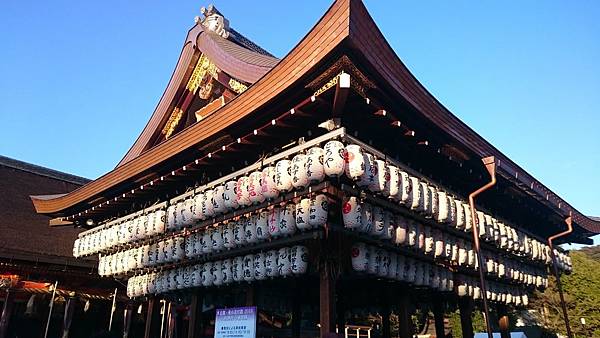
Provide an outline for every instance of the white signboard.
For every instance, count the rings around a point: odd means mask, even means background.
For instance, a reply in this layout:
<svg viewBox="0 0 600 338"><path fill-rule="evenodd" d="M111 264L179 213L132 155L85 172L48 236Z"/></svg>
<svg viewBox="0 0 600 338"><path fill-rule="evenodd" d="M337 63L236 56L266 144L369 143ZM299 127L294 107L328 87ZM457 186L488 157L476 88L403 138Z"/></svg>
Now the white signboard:
<svg viewBox="0 0 600 338"><path fill-rule="evenodd" d="M256 324L257 312L256 307L241 307L239 308L217 309L216 312L215 331L214 338L256 338Z"/></svg>

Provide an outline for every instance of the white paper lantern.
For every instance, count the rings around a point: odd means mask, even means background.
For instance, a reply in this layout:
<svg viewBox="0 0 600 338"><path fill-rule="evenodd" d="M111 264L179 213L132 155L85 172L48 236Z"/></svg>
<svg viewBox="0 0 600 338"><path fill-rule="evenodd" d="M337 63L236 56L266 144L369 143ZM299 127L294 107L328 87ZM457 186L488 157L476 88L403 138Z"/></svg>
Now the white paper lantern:
<svg viewBox="0 0 600 338"><path fill-rule="evenodd" d="M193 266L187 266L181 269L183 269L183 287L184 289L192 287L192 280Z"/></svg>
<svg viewBox="0 0 600 338"><path fill-rule="evenodd" d="M464 204L458 199L453 199L453 203L455 211L455 220L453 224L457 229L461 229L461 230L465 229L466 224L465 217Z"/></svg>
<svg viewBox="0 0 600 338"><path fill-rule="evenodd" d="M269 166L262 169L261 182L261 191L264 198L269 200L274 198L278 196L278 192L276 182L276 170L274 166Z"/></svg>
<svg viewBox="0 0 600 338"><path fill-rule="evenodd" d="M253 244L258 242L256 230L256 225L251 217L250 218L246 217L242 217L239 221L243 223L245 242L248 244Z"/></svg>
<svg viewBox="0 0 600 338"><path fill-rule="evenodd" d="M277 206L268 209L268 216L267 221L269 233L270 238L271 237L277 237L281 235L280 231L279 222L279 214L280 208Z"/></svg>
<svg viewBox="0 0 600 338"><path fill-rule="evenodd" d="M372 212L373 226L372 226L370 234L374 236L378 237L382 236L385 230L385 216L383 209L377 206L376 206L372 208Z"/></svg>
<svg viewBox="0 0 600 338"><path fill-rule="evenodd" d="M276 172L275 179L275 184L278 191L282 192L286 192L291 190L293 186L292 183L292 166L291 161L287 160L281 160L276 163L275 168Z"/></svg>
<svg viewBox="0 0 600 338"><path fill-rule="evenodd" d="M436 211L437 211L434 215L435 220L441 223L446 223L449 219L449 213L450 213L448 196L447 195L444 191L437 191L437 206Z"/></svg>
<svg viewBox="0 0 600 338"><path fill-rule="evenodd" d="M408 224L407 231L407 243L409 247L414 248L418 248L418 228L417 224L412 221L408 221L407 224Z"/></svg>
<svg viewBox="0 0 600 338"><path fill-rule="evenodd" d="M321 182L325 176L324 167L323 165L325 152L322 148L318 147L311 147L307 152L306 168L306 172L309 182L316 183Z"/></svg>
<svg viewBox="0 0 600 338"><path fill-rule="evenodd" d="M369 252L370 251L368 264L367 267L367 272L370 274L377 275L379 270L379 266L381 262L382 256L382 250L378 248L370 247L368 247Z"/></svg>
<svg viewBox="0 0 600 338"><path fill-rule="evenodd" d="M186 258L190 259L196 256L196 254L194 246L196 241L197 235L196 233L191 233L186 237L185 244L185 254Z"/></svg>
<svg viewBox="0 0 600 338"><path fill-rule="evenodd" d="M261 252L259 252L254 254L254 259L253 263L254 271L254 279L257 280L262 280L266 279L267 275L266 276L265 261L265 254Z"/></svg>
<svg viewBox="0 0 600 338"><path fill-rule="evenodd" d="M424 239L424 250L425 254L433 254L435 241L432 232L431 227L427 226L423 226L424 231L423 235Z"/></svg>
<svg viewBox="0 0 600 338"><path fill-rule="evenodd" d="M293 235L296 231L295 218L295 205L292 203L288 203L280 209L278 222L280 234L284 236L289 236Z"/></svg>
<svg viewBox="0 0 600 338"><path fill-rule="evenodd" d="M215 214L219 214L227 212L228 209L225 203L225 186L223 185L219 185L214 188L213 201L213 209L215 213Z"/></svg>
<svg viewBox="0 0 600 338"><path fill-rule="evenodd" d="M175 237L173 241L173 247L172 260L174 261L178 261L183 259L185 255L185 241L184 237L178 236L180 237Z"/></svg>
<svg viewBox="0 0 600 338"><path fill-rule="evenodd" d="M399 201L401 196L400 195L400 175L399 173L400 171L398 167L387 164L384 173L383 195L394 200Z"/></svg>
<svg viewBox="0 0 600 338"><path fill-rule="evenodd" d="M323 165L325 174L330 177L337 177L341 176L344 172L344 168L345 162L344 160L345 148L342 142L333 140L326 143L324 147L325 152Z"/></svg>
<svg viewBox="0 0 600 338"><path fill-rule="evenodd" d="M405 261L404 280L409 283L414 283L416 279L417 270L417 263L414 259L410 258L407 257Z"/></svg>
<svg viewBox="0 0 600 338"><path fill-rule="evenodd" d="M243 220L241 219L240 219L234 222L234 242L236 246L241 247L239 246L244 246L246 243L245 225Z"/></svg>
<svg viewBox="0 0 600 338"><path fill-rule="evenodd" d="M291 269L292 273L297 275L306 273L308 265L308 249L304 246L293 246L290 251L290 255Z"/></svg>
<svg viewBox="0 0 600 338"><path fill-rule="evenodd" d="M318 228L324 226L327 221L328 209L328 200L326 196L322 194L318 194L310 199L309 217L308 224L313 228Z"/></svg>
<svg viewBox="0 0 600 338"><path fill-rule="evenodd" d="M181 212L181 224L184 226L188 226L193 224L194 218L193 220L194 200L190 198L183 201L183 209Z"/></svg>
<svg viewBox="0 0 600 338"><path fill-rule="evenodd" d="M381 277L386 277L388 276L391 262L390 253L385 250L381 250L381 258L377 273Z"/></svg>
<svg viewBox="0 0 600 338"><path fill-rule="evenodd" d="M292 177L292 183L293 187L298 189L304 188L308 186L310 182L307 173L307 163L308 157L304 154L296 154L292 159L292 165L291 169Z"/></svg>
<svg viewBox="0 0 600 338"><path fill-rule="evenodd" d="M392 279L396 279L397 274L398 262L397 264L398 259L398 255L396 253L392 253L390 252L389 254L390 260L387 278Z"/></svg>
<svg viewBox="0 0 600 338"><path fill-rule="evenodd" d="M159 257L159 251L158 244L156 243L150 243L148 247L148 262L147 266L153 266L159 263L158 261Z"/></svg>
<svg viewBox="0 0 600 338"><path fill-rule="evenodd" d="M380 192L385 191L386 182L389 178L388 165L382 160L374 160L371 169L371 181L368 186L368 189L374 192Z"/></svg>
<svg viewBox="0 0 600 338"><path fill-rule="evenodd" d="M237 188L237 180L233 180L226 182L224 186L224 203L225 207L229 210L233 210L238 208L239 206L237 199L237 194L236 190Z"/></svg>
<svg viewBox="0 0 600 338"><path fill-rule="evenodd" d="M200 240L201 250L202 254L207 254L212 252L212 242L211 238L212 232L212 228L206 227L204 230L202 234L202 238Z"/></svg>
<svg viewBox="0 0 600 338"><path fill-rule="evenodd" d="M179 215L177 211L177 204L171 204L167 209L167 231L173 231L177 230L177 219Z"/></svg>
<svg viewBox="0 0 600 338"><path fill-rule="evenodd" d="M201 282L202 286L207 287L213 285L213 279L214 277L211 271L213 267L213 263L211 262L207 262L203 264L202 263Z"/></svg>
<svg viewBox="0 0 600 338"><path fill-rule="evenodd" d="M380 237L381 239L386 240L392 240L395 236L396 220L396 216L390 212L388 211L384 211L384 230Z"/></svg>
<svg viewBox="0 0 600 338"><path fill-rule="evenodd" d="M248 180L248 189L249 199L251 203L262 203L265 199L262 193L262 186L261 182L262 172L260 171L254 171L249 175Z"/></svg>
<svg viewBox="0 0 600 338"><path fill-rule="evenodd" d="M278 270L278 274L283 277L288 276L291 274L291 265L289 252L289 248L282 248L278 250L277 265Z"/></svg>
<svg viewBox="0 0 600 338"><path fill-rule="evenodd" d="M238 256L233 259L233 268L232 273L233 271L233 277L234 281L239 282L243 281L244 279L244 257L242 256Z"/></svg>
<svg viewBox="0 0 600 338"><path fill-rule="evenodd" d="M364 174L365 170L365 164L363 154L361 147L357 145L352 144L346 146L344 154L345 158L345 166L344 168L346 176L353 180L357 180Z"/></svg>
<svg viewBox="0 0 600 338"><path fill-rule="evenodd" d="M167 262L167 252L165 247L166 245L166 241L162 240L164 241L159 241L157 244L157 263L159 264L163 264Z"/></svg>
<svg viewBox="0 0 600 338"><path fill-rule="evenodd" d="M278 251L276 250L270 250L265 253L265 272L267 276L272 278L275 277L279 276L279 272L277 264L278 255Z"/></svg>
<svg viewBox="0 0 600 338"><path fill-rule="evenodd" d="M402 204L408 207L412 204L412 192L410 176L406 172L399 170L399 179L398 194L396 200Z"/></svg>
<svg viewBox="0 0 600 338"><path fill-rule="evenodd" d="M215 227L211 233L211 238L212 252L218 252L222 250L223 250L224 246L223 239L223 230L224 226L220 225L222 226L219 226Z"/></svg>
<svg viewBox="0 0 600 338"><path fill-rule="evenodd" d="M435 242L434 245L434 256L435 258L439 258L443 256L444 252L445 245L443 235L443 233L438 230L434 230L433 233L433 237Z"/></svg>
<svg viewBox="0 0 600 338"><path fill-rule="evenodd" d="M363 203L362 205L361 212L361 224L360 231L364 232L365 233L369 233L372 231L373 227L373 208L371 204L367 203Z"/></svg>
<svg viewBox="0 0 600 338"><path fill-rule="evenodd" d="M410 202L411 200L410 208L414 210L422 210L424 203L424 196L422 186L420 181L417 177L409 176L410 181L411 193Z"/></svg>
<svg viewBox="0 0 600 338"><path fill-rule="evenodd" d="M213 279L213 285L218 286L222 285L224 283L223 282L222 261L216 261L215 263L214 261L212 268L211 267L211 272Z"/></svg>
<svg viewBox="0 0 600 338"><path fill-rule="evenodd" d="M311 225L309 223L309 213L311 202L310 198L302 198L295 206L295 218L296 216L295 222L298 229L302 231L310 229Z"/></svg>
<svg viewBox="0 0 600 338"><path fill-rule="evenodd" d="M215 196L215 190L213 189L208 189L203 192L205 197L203 201L202 207L202 211L201 211L204 219L210 219L216 216L214 200Z"/></svg>
<svg viewBox="0 0 600 338"><path fill-rule="evenodd" d="M396 220L395 223L396 221L395 235L393 240L396 245L406 245L407 243L407 236L408 222L404 217L397 215L399 216L395 216Z"/></svg>
<svg viewBox="0 0 600 338"><path fill-rule="evenodd" d="M472 215L470 206L467 204L463 204L463 208L465 216L465 231L472 231L473 224L472 219Z"/></svg>
<svg viewBox="0 0 600 338"><path fill-rule="evenodd" d="M247 176L242 176L240 177L239 177L237 182L236 191L237 202L239 206L247 206L251 204L249 188L249 177Z"/></svg>
<svg viewBox="0 0 600 338"><path fill-rule="evenodd" d="M358 179L356 183L359 187L368 187L371 185L375 185L375 181L377 172L377 168L375 165L375 159L372 154L367 153L363 153L364 172Z"/></svg>
<svg viewBox="0 0 600 338"><path fill-rule="evenodd" d="M202 264L196 264L192 266L192 273L190 279L190 283L193 287L197 287L202 285Z"/></svg>
<svg viewBox="0 0 600 338"><path fill-rule="evenodd" d="M351 229L360 229L362 226L362 205L357 197L353 196L344 198L343 204L342 208L343 220L345 227Z"/></svg>
<svg viewBox="0 0 600 338"><path fill-rule="evenodd" d="M236 246L235 239L235 222L229 222L227 223L222 225L223 227L223 244L224 248L229 249L233 248Z"/></svg>
<svg viewBox="0 0 600 338"><path fill-rule="evenodd" d="M252 220L256 227L256 237L258 241L266 241L269 237L268 218L268 214L267 210L262 210L252 216Z"/></svg>
<svg viewBox="0 0 600 338"><path fill-rule="evenodd" d="M250 282L254 280L254 255L250 254L249 254L243 257L243 277L246 282Z"/></svg>
<svg viewBox="0 0 600 338"><path fill-rule="evenodd" d="M233 282L233 264L231 259L226 259L222 261L221 270L223 284L229 284Z"/></svg>
<svg viewBox="0 0 600 338"><path fill-rule="evenodd" d="M366 272L370 258L370 253L366 244L362 243L355 243L351 249L351 257L353 270L361 272Z"/></svg>

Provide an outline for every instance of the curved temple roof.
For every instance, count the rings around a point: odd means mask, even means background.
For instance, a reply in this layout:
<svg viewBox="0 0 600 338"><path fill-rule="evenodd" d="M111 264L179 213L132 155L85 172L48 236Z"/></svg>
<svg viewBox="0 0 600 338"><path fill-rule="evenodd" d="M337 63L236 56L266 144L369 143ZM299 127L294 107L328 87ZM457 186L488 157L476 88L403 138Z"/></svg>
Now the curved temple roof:
<svg viewBox="0 0 600 338"><path fill-rule="evenodd" d="M338 52L345 49L360 57L370 74L384 81L389 89L411 104L420 114L440 128L454 140L480 157L495 156L499 174L514 183L516 187L534 197L565 218L571 215L576 223L591 233L600 233L600 222L583 215L535 179L452 114L425 89L409 71L386 41L360 0L337 0L315 26L289 54L275 65L277 61L269 56L246 49L242 51L236 50L240 46L213 34L205 32L201 25L197 25L189 31L182 53L168 87L147 126L127 155L115 169L94 181L66 195L48 199L32 198L37 212L54 216L63 216L77 208L87 208L103 199L108 190L146 173L151 168L165 163L183 151L191 149L208 140L221 130L242 119L247 119L274 99L281 98L287 88L296 85L318 65ZM185 86L184 75L193 64L194 49L199 49L218 64L221 69L253 85L202 121L191 126L151 149L146 149L148 139L163 118L176 91L181 85Z"/></svg>

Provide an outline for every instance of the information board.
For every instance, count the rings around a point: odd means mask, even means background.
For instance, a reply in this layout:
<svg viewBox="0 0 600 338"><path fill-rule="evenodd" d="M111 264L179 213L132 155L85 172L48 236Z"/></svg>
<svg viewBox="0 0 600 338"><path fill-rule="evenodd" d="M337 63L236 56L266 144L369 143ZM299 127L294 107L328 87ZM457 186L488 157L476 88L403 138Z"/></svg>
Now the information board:
<svg viewBox="0 0 600 338"><path fill-rule="evenodd" d="M215 331L214 338L256 338L256 324L257 312L256 307L240 307L238 308L216 309Z"/></svg>

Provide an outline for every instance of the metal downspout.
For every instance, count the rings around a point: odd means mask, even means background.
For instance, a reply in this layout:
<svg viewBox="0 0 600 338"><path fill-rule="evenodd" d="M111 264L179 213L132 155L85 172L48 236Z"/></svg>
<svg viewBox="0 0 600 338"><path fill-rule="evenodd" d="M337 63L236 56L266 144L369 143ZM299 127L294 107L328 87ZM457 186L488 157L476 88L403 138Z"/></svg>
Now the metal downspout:
<svg viewBox="0 0 600 338"><path fill-rule="evenodd" d="M479 266L480 288L481 288L485 318L487 332L488 338L493 338L493 332L491 329L489 311L487 299L487 291L484 272L484 263L483 258L480 252L479 231L478 219L476 216L475 204L474 200L476 196L487 190L496 184L496 164L494 155L482 159L483 162L487 170L491 177L491 181L469 195L469 202L471 210L471 215L473 227L473 237L474 247L478 258Z"/></svg>

